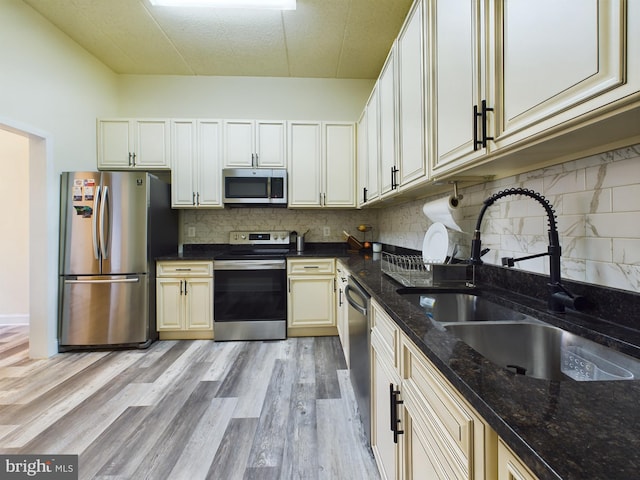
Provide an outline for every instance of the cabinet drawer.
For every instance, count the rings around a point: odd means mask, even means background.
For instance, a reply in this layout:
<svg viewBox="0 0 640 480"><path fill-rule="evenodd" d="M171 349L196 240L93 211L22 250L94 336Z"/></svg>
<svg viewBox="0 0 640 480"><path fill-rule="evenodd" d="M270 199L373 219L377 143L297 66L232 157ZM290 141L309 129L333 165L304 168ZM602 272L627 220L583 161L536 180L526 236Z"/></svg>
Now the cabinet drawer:
<svg viewBox="0 0 640 480"><path fill-rule="evenodd" d="M398 349L397 345L398 339L398 327L392 320L375 301L372 301L372 307L371 324L372 336L376 336L381 345L390 356L393 362L394 367L398 368L398 362L397 353Z"/></svg>
<svg viewBox="0 0 640 480"><path fill-rule="evenodd" d="M469 478L473 469L472 461L473 457L473 431L474 419L438 372L429 364L427 359L414 346L403 340L402 345L402 351L403 388L406 395L405 399L408 405L412 404L415 409L419 411L440 444L442 452L450 457L450 464L460 472L463 478Z"/></svg>
<svg viewBox="0 0 640 480"><path fill-rule="evenodd" d="M157 277L174 277L178 276L183 277L212 277L213 273L213 261L163 261L157 263Z"/></svg>
<svg viewBox="0 0 640 480"><path fill-rule="evenodd" d="M316 258L312 259L291 259L287 261L287 268L288 274L311 274L315 275L322 274L335 274L335 259L331 258L327 259Z"/></svg>

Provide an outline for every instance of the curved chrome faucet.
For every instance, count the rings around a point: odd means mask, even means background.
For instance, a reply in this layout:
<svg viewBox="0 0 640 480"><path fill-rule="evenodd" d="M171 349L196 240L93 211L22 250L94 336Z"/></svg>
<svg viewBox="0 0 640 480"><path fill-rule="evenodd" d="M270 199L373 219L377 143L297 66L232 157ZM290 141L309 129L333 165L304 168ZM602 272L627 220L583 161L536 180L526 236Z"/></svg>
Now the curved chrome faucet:
<svg viewBox="0 0 640 480"><path fill-rule="evenodd" d="M478 217L471 245L471 257L468 262L474 265L479 265L483 263L481 259L481 247L480 228L483 217L488 207L501 198L513 195L521 195L530 197L542 205L546 212L548 219L549 228L548 232L549 244L547 252L514 259L506 257L502 259L502 265L511 267L516 262L548 255L550 259L549 291L548 310L554 313L563 313L566 306L579 310L586 306L586 298L571 294L561 283L561 270L560 266L561 250L557 228L557 221L554 209L546 198L533 190L522 188L512 188L498 192L486 199Z"/></svg>

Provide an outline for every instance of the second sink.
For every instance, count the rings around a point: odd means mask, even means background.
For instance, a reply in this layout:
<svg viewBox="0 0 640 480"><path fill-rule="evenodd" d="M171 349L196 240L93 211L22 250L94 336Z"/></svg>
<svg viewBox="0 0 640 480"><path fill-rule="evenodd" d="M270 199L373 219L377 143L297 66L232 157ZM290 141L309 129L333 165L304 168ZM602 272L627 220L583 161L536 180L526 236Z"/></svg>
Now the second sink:
<svg viewBox="0 0 640 480"><path fill-rule="evenodd" d="M451 333L489 360L516 373L540 379L589 381L604 380L630 380L640 377L640 361L616 351L546 323L534 321L504 322L452 323L442 325Z"/></svg>

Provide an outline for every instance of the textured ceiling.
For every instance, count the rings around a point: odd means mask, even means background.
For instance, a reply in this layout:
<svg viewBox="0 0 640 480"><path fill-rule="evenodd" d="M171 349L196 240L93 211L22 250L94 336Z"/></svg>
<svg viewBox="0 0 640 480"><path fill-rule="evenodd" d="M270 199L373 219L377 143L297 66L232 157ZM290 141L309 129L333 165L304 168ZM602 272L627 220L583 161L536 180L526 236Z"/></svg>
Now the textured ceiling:
<svg viewBox="0 0 640 480"><path fill-rule="evenodd" d="M154 7L146 0L23 0L115 72L122 74L211 75L376 79L413 0L297 0L297 9L293 11Z"/></svg>

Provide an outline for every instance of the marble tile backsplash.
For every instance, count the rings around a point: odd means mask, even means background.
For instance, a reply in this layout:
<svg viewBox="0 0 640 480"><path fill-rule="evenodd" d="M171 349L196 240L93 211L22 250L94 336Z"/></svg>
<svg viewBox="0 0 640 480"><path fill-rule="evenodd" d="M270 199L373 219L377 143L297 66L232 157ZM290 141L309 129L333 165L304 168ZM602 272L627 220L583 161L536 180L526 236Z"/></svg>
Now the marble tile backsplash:
<svg viewBox="0 0 640 480"><path fill-rule="evenodd" d="M459 224L466 233L456 235L455 241L464 246L464 254L468 253L472 233L483 202L489 196L507 188L520 187L531 189L545 196L551 203L556 211L562 251L562 275L566 278L636 292L640 291L640 144L482 184L460 189L464 197L456 213ZM487 263L500 265L502 257L518 257L546 251L548 242L548 223L543 208L530 198L513 196L501 199L487 209L482 224L482 246L492 249L482 259ZM422 212L422 206L434 197L387 208L379 211L377 222L379 226L378 239L384 243L421 250L424 234L431 223ZM548 256L517 263L515 268L540 273L548 273Z"/></svg>

